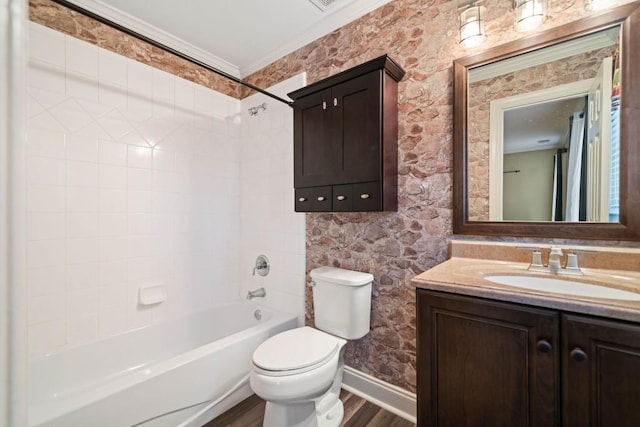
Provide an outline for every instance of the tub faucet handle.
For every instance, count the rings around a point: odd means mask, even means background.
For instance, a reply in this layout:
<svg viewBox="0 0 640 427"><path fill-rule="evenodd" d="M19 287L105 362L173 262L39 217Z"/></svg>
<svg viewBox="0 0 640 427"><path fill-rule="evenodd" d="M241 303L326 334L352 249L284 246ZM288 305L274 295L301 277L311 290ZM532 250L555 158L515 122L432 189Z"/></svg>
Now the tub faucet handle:
<svg viewBox="0 0 640 427"><path fill-rule="evenodd" d="M269 272L270 268L270 264L268 258L264 255L259 255L256 260L254 266L252 274L253 275L255 276L256 272L261 276L266 276Z"/></svg>

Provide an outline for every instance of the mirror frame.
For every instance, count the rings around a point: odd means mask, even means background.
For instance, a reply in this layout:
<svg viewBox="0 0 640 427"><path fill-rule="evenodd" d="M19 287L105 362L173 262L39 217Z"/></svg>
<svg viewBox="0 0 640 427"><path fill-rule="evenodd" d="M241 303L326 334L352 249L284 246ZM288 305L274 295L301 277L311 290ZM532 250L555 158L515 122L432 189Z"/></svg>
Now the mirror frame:
<svg viewBox="0 0 640 427"><path fill-rule="evenodd" d="M599 240L640 241L640 54L640 2L633 2L614 9L486 50L454 61L454 112L453 183L453 233L467 235L538 237ZM620 151L622 160L620 166L620 223L565 222L468 221L468 210L467 137L468 73L470 69L529 52L606 29L621 25L621 65L623 83L621 91L621 102Z"/></svg>

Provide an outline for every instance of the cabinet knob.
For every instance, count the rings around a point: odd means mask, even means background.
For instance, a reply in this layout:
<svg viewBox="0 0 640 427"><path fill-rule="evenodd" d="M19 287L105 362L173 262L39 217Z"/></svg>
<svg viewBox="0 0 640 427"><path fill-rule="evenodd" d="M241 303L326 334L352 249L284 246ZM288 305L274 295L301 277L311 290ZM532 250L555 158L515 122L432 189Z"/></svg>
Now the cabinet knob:
<svg viewBox="0 0 640 427"><path fill-rule="evenodd" d="M337 98L334 97L333 100L333 106L336 107L338 106L338 102Z"/></svg>
<svg viewBox="0 0 640 427"><path fill-rule="evenodd" d="M320 196L316 198L318 199L316 200L320 201L324 201L327 199L323 196Z"/></svg>
<svg viewBox="0 0 640 427"><path fill-rule="evenodd" d="M574 360L579 362L587 359L587 355L581 348L577 347L570 351L570 357Z"/></svg>
<svg viewBox="0 0 640 427"><path fill-rule="evenodd" d="M552 347L550 343L546 340L539 340L537 343L537 348L540 352L545 353L547 353L551 351Z"/></svg>
<svg viewBox="0 0 640 427"><path fill-rule="evenodd" d="M364 193L360 195L360 198L363 199L369 199L371 197L370 194L366 193Z"/></svg>
<svg viewBox="0 0 640 427"><path fill-rule="evenodd" d="M322 109L325 110L327 109L327 103L328 102L324 101L322 103Z"/></svg>
<svg viewBox="0 0 640 427"><path fill-rule="evenodd" d="M300 202L304 202L307 201L307 198L303 197L302 197L298 198L299 203Z"/></svg>
<svg viewBox="0 0 640 427"><path fill-rule="evenodd" d="M346 199L346 196L342 195L340 195L335 198L339 201L342 201Z"/></svg>

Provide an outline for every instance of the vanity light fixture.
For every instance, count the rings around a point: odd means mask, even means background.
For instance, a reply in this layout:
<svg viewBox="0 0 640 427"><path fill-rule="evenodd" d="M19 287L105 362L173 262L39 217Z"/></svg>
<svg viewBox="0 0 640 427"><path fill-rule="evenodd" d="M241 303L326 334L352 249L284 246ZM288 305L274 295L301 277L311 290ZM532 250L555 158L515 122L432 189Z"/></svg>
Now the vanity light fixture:
<svg viewBox="0 0 640 427"><path fill-rule="evenodd" d="M521 32L531 31L541 25L545 21L547 12L547 0L514 0L515 20L515 27L516 31Z"/></svg>
<svg viewBox="0 0 640 427"><path fill-rule="evenodd" d="M593 11L598 10L602 10L608 8L612 6L616 3L616 0L587 0L586 7L587 10Z"/></svg>
<svg viewBox="0 0 640 427"><path fill-rule="evenodd" d="M486 39L484 18L485 14L485 8L476 3L472 3L460 12L460 44L462 47L469 48L477 46L483 43Z"/></svg>

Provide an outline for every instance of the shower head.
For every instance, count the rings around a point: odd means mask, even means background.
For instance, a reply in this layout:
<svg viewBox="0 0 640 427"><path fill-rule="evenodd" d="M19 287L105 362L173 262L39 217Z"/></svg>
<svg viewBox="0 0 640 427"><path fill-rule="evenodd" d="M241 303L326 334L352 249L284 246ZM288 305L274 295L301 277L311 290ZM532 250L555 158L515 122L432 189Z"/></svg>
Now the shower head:
<svg viewBox="0 0 640 427"><path fill-rule="evenodd" d="M254 116L257 115L260 110L266 111L267 107L267 103L263 103L257 106L248 108L248 109L250 116Z"/></svg>

